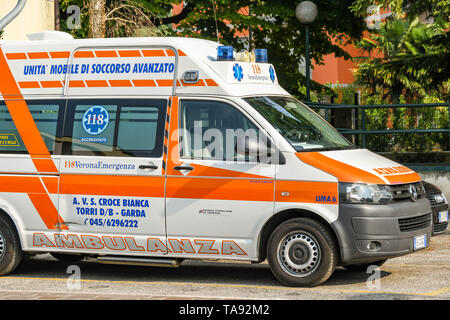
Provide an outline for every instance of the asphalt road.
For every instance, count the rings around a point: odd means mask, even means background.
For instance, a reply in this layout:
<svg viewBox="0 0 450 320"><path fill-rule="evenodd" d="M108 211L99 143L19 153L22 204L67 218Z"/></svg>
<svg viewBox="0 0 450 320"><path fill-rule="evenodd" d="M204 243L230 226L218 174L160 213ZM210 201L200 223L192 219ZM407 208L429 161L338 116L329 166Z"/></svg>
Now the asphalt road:
<svg viewBox="0 0 450 320"><path fill-rule="evenodd" d="M86 299L90 300L99 299L290 299L446 299L450 299L450 231L445 234L433 238L430 247L413 254L389 260L381 269L379 282L367 282L371 274L347 271L343 268L338 268L330 279L323 285L313 288L291 288L282 286L273 276L267 264L254 264L238 262L217 262L187 261L176 269L148 267L105 265L85 261L76 263L74 268L71 263L57 261L47 254L37 256L22 263L15 273L0 278L0 300L11 299ZM80 271L79 281L76 281L77 272L72 270Z"/></svg>

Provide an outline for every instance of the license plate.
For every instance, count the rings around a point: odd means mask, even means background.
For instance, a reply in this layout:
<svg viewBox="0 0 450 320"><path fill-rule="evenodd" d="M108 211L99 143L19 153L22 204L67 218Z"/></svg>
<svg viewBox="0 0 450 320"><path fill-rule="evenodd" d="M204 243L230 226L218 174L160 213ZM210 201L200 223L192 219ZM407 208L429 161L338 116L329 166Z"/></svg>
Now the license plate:
<svg viewBox="0 0 450 320"><path fill-rule="evenodd" d="M417 249L425 248L427 244L426 234L425 234L423 235L422 235L414 237L414 250L419 250Z"/></svg>
<svg viewBox="0 0 450 320"><path fill-rule="evenodd" d="M448 211L443 211L439 212L439 214L438 219L439 223L446 222L448 221Z"/></svg>

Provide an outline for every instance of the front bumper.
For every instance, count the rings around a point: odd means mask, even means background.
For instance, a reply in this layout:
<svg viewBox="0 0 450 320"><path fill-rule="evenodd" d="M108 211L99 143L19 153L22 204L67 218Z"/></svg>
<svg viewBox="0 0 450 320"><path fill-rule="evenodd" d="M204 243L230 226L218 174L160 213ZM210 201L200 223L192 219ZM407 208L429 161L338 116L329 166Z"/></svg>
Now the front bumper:
<svg viewBox="0 0 450 320"><path fill-rule="evenodd" d="M337 235L340 247L341 257L340 265L360 264L364 264L399 256L414 252L414 237L426 234L426 246L428 246L430 241L432 231L431 214L431 208L428 200L424 198L415 202L409 201L404 201L387 205L341 204L339 204L339 218L331 224ZM368 246L370 243L377 244L371 246L373 250L369 250Z"/></svg>

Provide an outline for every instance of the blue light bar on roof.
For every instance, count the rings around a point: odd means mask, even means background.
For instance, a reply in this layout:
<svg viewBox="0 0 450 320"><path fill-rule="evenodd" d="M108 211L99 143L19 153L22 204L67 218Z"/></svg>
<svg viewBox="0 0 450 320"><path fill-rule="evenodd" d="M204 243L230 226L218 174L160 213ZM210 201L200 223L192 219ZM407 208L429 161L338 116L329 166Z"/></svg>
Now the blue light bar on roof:
<svg viewBox="0 0 450 320"><path fill-rule="evenodd" d="M233 47L231 46L219 46L217 49L217 60L220 61L233 61Z"/></svg>
<svg viewBox="0 0 450 320"><path fill-rule="evenodd" d="M255 57L255 62L262 63L266 63L268 62L268 58L267 49L254 49Z"/></svg>

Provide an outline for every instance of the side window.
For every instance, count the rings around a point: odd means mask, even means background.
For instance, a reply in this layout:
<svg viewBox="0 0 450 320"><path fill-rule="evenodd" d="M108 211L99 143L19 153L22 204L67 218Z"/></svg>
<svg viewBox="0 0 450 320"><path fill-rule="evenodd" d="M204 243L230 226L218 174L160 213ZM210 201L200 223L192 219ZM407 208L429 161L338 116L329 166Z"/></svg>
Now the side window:
<svg viewBox="0 0 450 320"><path fill-rule="evenodd" d="M26 148L14 123L6 105L2 104L0 107L0 153L27 153Z"/></svg>
<svg viewBox="0 0 450 320"><path fill-rule="evenodd" d="M234 107L226 103L216 101L190 100L185 100L181 102L181 109L180 126L181 130L180 145L180 156L183 158L192 159L238 161L244 161L253 160L237 153L236 149L236 145L238 137L244 135L258 137L260 133L258 128L242 113Z"/></svg>
<svg viewBox="0 0 450 320"><path fill-rule="evenodd" d="M36 101L32 100L27 102L28 107L32 117L50 153L54 153L57 136L59 114L62 109L63 102L57 101ZM0 153L27 153L26 148L14 123L7 107L4 103L0 105Z"/></svg>
<svg viewBox="0 0 450 320"><path fill-rule="evenodd" d="M109 156L161 157L162 153L163 135L167 100L118 100L76 100L69 103L67 122L64 136L67 141L63 146L63 154Z"/></svg>
<svg viewBox="0 0 450 320"><path fill-rule="evenodd" d="M59 113L62 108L59 104L45 104L37 103L29 101L28 104L29 109L37 127L50 153L54 153L58 124L58 119Z"/></svg>

